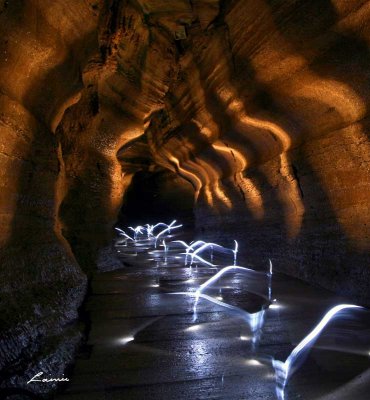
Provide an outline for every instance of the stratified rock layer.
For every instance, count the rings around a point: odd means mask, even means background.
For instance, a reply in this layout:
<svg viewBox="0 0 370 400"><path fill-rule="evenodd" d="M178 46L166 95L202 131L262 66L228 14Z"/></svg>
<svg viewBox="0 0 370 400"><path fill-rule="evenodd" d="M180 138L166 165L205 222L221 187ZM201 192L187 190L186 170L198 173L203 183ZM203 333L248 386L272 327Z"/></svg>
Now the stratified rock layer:
<svg viewBox="0 0 370 400"><path fill-rule="evenodd" d="M179 0L85 0L26 1L0 1L0 159L3 190L0 195L1 289L3 328L0 340L1 370L8 383L19 386L42 364L47 372L58 374L70 359L79 334L64 327L76 318L86 287L86 276L93 268L113 269L121 266L111 245L120 209L136 211L129 203L135 196L135 184L142 175L159 183L161 196L181 205L183 215L194 213L199 235L224 242L239 239L242 261L264 268L271 257L275 268L370 304L369 160L370 156L368 110L370 96L369 1ZM186 213L191 194L194 199L193 209ZM56 362L42 362L54 355Z"/></svg>
<svg viewBox="0 0 370 400"><path fill-rule="evenodd" d="M53 134L66 108L77 100L76 96L82 87L79 71L83 68L95 45L97 17L85 2L75 6L74 1L59 1L51 4L47 1L17 1L1 2L0 15L0 55L0 160L1 168L0 225L0 249L1 315L0 358L1 387L8 385L26 389L47 392L55 388L55 384L37 386L31 389L25 382L41 370L46 374L59 376L71 360L81 334L69 324L77 318L77 309L83 300L86 288L86 276L82 273L68 244L61 234L59 222L56 216L62 195L63 166L60 154L60 145Z"/></svg>

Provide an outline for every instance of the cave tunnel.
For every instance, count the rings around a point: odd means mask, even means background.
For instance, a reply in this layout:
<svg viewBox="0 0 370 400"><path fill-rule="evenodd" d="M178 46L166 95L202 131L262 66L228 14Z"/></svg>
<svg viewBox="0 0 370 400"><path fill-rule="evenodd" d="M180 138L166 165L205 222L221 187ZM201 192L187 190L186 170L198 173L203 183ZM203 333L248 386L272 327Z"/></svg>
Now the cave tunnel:
<svg viewBox="0 0 370 400"><path fill-rule="evenodd" d="M249 399L278 400L368 400L370 387L370 148L369 140L370 76L370 0L0 0L0 325L0 399L115 400Z"/></svg>
<svg viewBox="0 0 370 400"><path fill-rule="evenodd" d="M175 220L180 221L186 230L194 229L194 216L193 212L194 196L194 191L191 183L169 170L160 170L155 172L139 172L134 175L130 185L124 195L121 209L117 221L118 226L142 225L149 224L155 224L159 221L169 221Z"/></svg>

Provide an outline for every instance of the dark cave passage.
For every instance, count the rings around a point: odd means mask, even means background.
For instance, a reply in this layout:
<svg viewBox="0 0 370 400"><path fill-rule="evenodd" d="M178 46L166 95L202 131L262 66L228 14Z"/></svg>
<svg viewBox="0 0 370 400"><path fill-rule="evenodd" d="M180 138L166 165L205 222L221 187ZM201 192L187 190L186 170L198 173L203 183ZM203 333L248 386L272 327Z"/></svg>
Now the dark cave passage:
<svg viewBox="0 0 370 400"><path fill-rule="evenodd" d="M123 198L123 204L121 208L117 223L120 226L151 224L155 224L159 221L166 221L168 223L175 219L181 222L188 229L194 228L194 191L191 184L171 171L165 171L151 172L139 172L135 174Z"/></svg>
<svg viewBox="0 0 370 400"><path fill-rule="evenodd" d="M31 397L47 400L64 396L66 400L139 399L268 399L303 400L367 400L370 387L369 369L370 243L370 0L339 0L0 0L0 396L15 400ZM293 351L330 309L338 312L306 355L306 345ZM66 375L72 382L29 382L38 372L52 379ZM343 302L352 306L339 310Z"/></svg>

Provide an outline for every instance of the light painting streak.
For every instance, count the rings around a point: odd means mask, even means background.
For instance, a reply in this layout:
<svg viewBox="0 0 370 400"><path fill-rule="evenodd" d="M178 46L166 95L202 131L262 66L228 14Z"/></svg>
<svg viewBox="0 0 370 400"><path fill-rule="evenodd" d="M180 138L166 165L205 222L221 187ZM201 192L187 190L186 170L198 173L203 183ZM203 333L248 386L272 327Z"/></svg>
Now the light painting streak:
<svg viewBox="0 0 370 400"><path fill-rule="evenodd" d="M295 347L288 357L285 362L277 360L273 360L272 363L275 370L277 385L277 395L279 399L284 400L284 390L289 378L295 371L298 367L294 368L294 364L299 360L301 354L312 347L325 327L336 315L336 314L345 309L363 309L363 307L349 304L341 304L343 305L338 305L329 310L314 329Z"/></svg>
<svg viewBox="0 0 370 400"><path fill-rule="evenodd" d="M272 293L272 275L273 273L272 269L273 267L272 262L269 258L269 266L268 283L268 298L271 303Z"/></svg>
<svg viewBox="0 0 370 400"><path fill-rule="evenodd" d="M167 254L167 249L168 251L167 246L165 240L162 241L162 245L164 248L164 250Z"/></svg>
<svg viewBox="0 0 370 400"><path fill-rule="evenodd" d="M194 256L198 255L198 254L207 249L210 247L213 252L213 250L214 248L218 248L224 250L226 249L224 247L214 243L205 243L197 249L191 253L191 263L193 263L193 260Z"/></svg>
<svg viewBox="0 0 370 400"><path fill-rule="evenodd" d="M234 239L235 247L233 251L234 257L234 266L236 266L237 260L238 246L238 242L235 240Z"/></svg>
<svg viewBox="0 0 370 400"><path fill-rule="evenodd" d="M186 258L190 255L192 261L196 259L205 264L211 267L217 268L217 265L211 263L199 256L206 249L210 248L213 256L213 249L232 252L234 257L234 265L225 267L198 287L195 291L172 293L171 294L185 295L195 299L193 307L194 322L197 318L197 308L199 300L202 299L211 303L241 314L250 329L252 336L241 335L239 340L251 340L253 347L258 342L261 335L265 317L265 310L263 309L256 313L251 314L239 307L224 302L221 297L214 298L203 293L203 291L219 280L223 276L230 271L252 273L268 277L268 298L271 303L272 296L272 285L273 265L270 258L268 272L261 272L236 265L239 245L235 239L234 241L235 245L234 249L229 249L214 243L209 243L199 240L189 244L180 240L172 241L169 245L163 238L162 243L166 256L171 243L178 243L186 249ZM334 317L341 311L347 309L364 309L363 307L349 304L341 304L330 309L316 326L293 350L288 357L285 362L274 359L271 361L275 371L276 385L276 392L279 399L284 400L284 391L289 379L304 361L304 357L315 343L321 333ZM137 226L139 227L128 227L135 232L135 239L126 234L121 228L114 228L124 237L136 243L136 236L146 231L148 238L155 237L155 247L159 238L172 229L182 228L182 224L175 225L176 219L170 224L159 223L155 225ZM119 340L122 345L134 340L134 336L127 336ZM258 360L252 359L246 362L250 365L262 365ZM202 325L194 325L186 330L192 331L196 331L200 329ZM164 225L165 228L155 236L153 233L156 228ZM274 309L282 307L277 304L272 304L269 308ZM188 283L194 282L194 279L188 279ZM154 284L150 287L159 287L159 284ZM165 264L167 264L167 259L165 256Z"/></svg>
<svg viewBox="0 0 370 400"><path fill-rule="evenodd" d="M205 289L209 286L214 283L222 277L222 276L231 271L236 271L251 272L255 274L266 275L265 273L256 271L248 268L237 266L227 266L229 267L225 267L201 285L199 287L196 291L195 293L199 295Z"/></svg>
<svg viewBox="0 0 370 400"><path fill-rule="evenodd" d="M195 258L201 262L211 267L217 268L217 265L213 264L214 263L209 262L201 257L197 255L194 255Z"/></svg>
<svg viewBox="0 0 370 400"><path fill-rule="evenodd" d="M138 233L139 234L142 234L142 231L146 228L142 226L138 226L134 228L132 227L127 227L130 229L134 232L134 238L136 241Z"/></svg>
<svg viewBox="0 0 370 400"><path fill-rule="evenodd" d="M178 243L184 246L186 249L185 261L184 262L184 263L186 267L187 263L188 254L190 250L191 246L189 245L185 242L181 240L175 240L177 241L172 241L169 245L170 247L171 243Z"/></svg>
<svg viewBox="0 0 370 400"><path fill-rule="evenodd" d="M171 227L175 222L176 224L176 219L169 224L169 225L165 223L161 222L158 223L154 225L146 224L146 228L144 228L147 232L147 237L149 238L154 236L154 230L159 227L162 226L167 228ZM170 234L170 231L169 232Z"/></svg>
<svg viewBox="0 0 370 400"><path fill-rule="evenodd" d="M181 240L178 240L170 242L173 243L178 243L182 245L187 249L190 250L190 249L194 249L199 246L206 243L207 242L202 241L190 242L192 243L188 244L185 242Z"/></svg>
<svg viewBox="0 0 370 400"><path fill-rule="evenodd" d="M177 222L175 220L165 229L160 232L156 237L155 235L155 249L157 246L157 242L160 236L161 236L167 232L171 233L171 230L176 229L177 229L183 226L182 224L176 225L172 225Z"/></svg>
<svg viewBox="0 0 370 400"><path fill-rule="evenodd" d="M146 226L147 236L148 239L153 236L153 232L154 226L149 224L144 225Z"/></svg>
<svg viewBox="0 0 370 400"><path fill-rule="evenodd" d="M131 241L135 242L135 240L124 232L124 231L119 228L115 228L115 230L117 230L121 236L123 236L127 239L131 240Z"/></svg>
<svg viewBox="0 0 370 400"><path fill-rule="evenodd" d="M228 251L232 252L234 259L234 265L236 265L236 261L238 249L238 243L235 239L234 241L235 245L235 249L229 249L215 243L205 243L200 247L191 253L191 263L192 265L195 256L196 256L203 251L210 247L212 252L211 257L212 259L213 257L213 250L215 249L219 249L223 251ZM193 246L189 246L190 248Z"/></svg>
<svg viewBox="0 0 370 400"><path fill-rule="evenodd" d="M119 343L124 345L132 341L134 341L134 337L132 336L128 336L130 337L124 337L120 339L119 338Z"/></svg>
<svg viewBox="0 0 370 400"><path fill-rule="evenodd" d="M203 241L190 242L192 243L188 244L185 242L181 240L177 240L175 241L170 242L173 243L178 243L182 245L186 248L185 259L185 266L187 265L187 261L190 251L190 250L194 250L197 247L201 245L207 243ZM211 264L212 266L214 265L212 264ZM207 263L205 260L204 261Z"/></svg>
<svg viewBox="0 0 370 400"><path fill-rule="evenodd" d="M254 343L257 339L256 333L262 328L264 321L265 310L260 311L252 314L236 306L234 306L217 299L202 293L198 294L195 292L176 292L170 294L177 295L185 295L191 297L195 297L196 301L200 298L210 302L214 304L228 309L242 315L243 319L248 325L253 335L252 342L254 339ZM194 312L194 322L197 318L197 312L195 307Z"/></svg>
<svg viewBox="0 0 370 400"><path fill-rule="evenodd" d="M164 260L164 264L167 265L167 248L165 240L163 240L162 243L162 245L164 248L165 255Z"/></svg>

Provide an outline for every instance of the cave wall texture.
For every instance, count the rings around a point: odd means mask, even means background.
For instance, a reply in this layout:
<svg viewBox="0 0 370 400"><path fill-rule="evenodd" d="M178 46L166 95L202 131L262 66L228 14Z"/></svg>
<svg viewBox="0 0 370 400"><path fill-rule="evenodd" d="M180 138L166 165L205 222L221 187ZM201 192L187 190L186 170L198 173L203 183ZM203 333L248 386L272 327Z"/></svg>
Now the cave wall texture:
<svg viewBox="0 0 370 400"><path fill-rule="evenodd" d="M97 267L106 271L120 266L112 246L113 231L125 193L136 173L169 175L167 190L176 201L176 187L171 194L171 179L177 174L176 185L183 181L183 191L194 198L195 227L201 236L224 242L236 238L241 242L243 260L262 268L270 256L276 269L357 299L364 304L370 304L369 170L370 42L370 2L363 0L58 0L0 0L0 174L1 303L0 372L13 385L40 370L40 365L47 365L56 376L69 361L80 336L72 324L86 291L87 276Z"/></svg>

